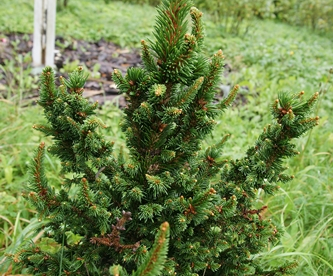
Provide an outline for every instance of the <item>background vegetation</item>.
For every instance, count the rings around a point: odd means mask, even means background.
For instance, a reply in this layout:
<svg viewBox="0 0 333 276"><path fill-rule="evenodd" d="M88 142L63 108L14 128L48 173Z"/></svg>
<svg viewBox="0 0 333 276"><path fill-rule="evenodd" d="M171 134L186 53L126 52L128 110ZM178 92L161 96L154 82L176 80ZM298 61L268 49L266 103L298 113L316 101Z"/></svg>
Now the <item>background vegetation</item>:
<svg viewBox="0 0 333 276"><path fill-rule="evenodd" d="M263 19L276 19L293 25L310 27L312 29L321 32L327 32L332 31L333 23L333 6L331 0L241 0L237 1L223 0L194 0L193 2L197 7L206 11L213 15L215 20L219 21L224 23L224 27L229 28L232 32L238 31L238 25L245 20L255 17ZM125 0L124 2L136 4L148 4L153 6L158 5L159 0Z"/></svg>
<svg viewBox="0 0 333 276"><path fill-rule="evenodd" d="M264 255L268 262L284 258L296 258L301 266L298 275L333 275L333 128L332 124L333 112L332 75L333 57L332 53L333 43L331 38L333 11L329 0L273 1L238 1L236 6L233 1L196 1L196 5L205 10L206 34L206 51L212 53L221 48L226 56L226 62L231 72L225 75L223 82L225 86L239 84L243 89L234 107L224 113L212 137L203 143L210 143L226 133L232 133L232 138L225 147L225 156L240 157L270 119L269 105L280 91L298 92L304 90L307 95L318 90L321 94L316 113L321 117L319 126L308 135L301 138L297 145L302 154L289 162L290 170L296 176L293 181L281 187L280 192L270 198L258 193L258 200L267 203L270 211L265 214L284 226L285 234L280 244L268 250ZM28 178L28 168L34 151L41 140L46 139L32 129L32 125L43 121L41 109L36 106L24 107L25 92L36 86L36 77L30 74L32 68L25 69L32 59L28 52L0 65L6 85L0 85L0 255L0 272L4 273L10 269L6 253L12 253L25 237L34 237L34 229L39 223L34 217L34 213L21 197ZM63 36L69 43L76 38L94 41L104 38L126 47L139 47L140 39L150 37L156 12L148 3L155 5L157 1L110 1L106 5L104 0L70 0L66 8L60 6L57 16L57 35ZM0 12L0 41L10 32L33 33L33 0L2 0ZM115 106L110 104L99 109L105 124L110 126L108 134L118 147L124 144L118 125L122 112ZM57 178L60 168L58 161L47 156L48 176L56 186L61 184ZM0 43L0 56L4 53Z"/></svg>

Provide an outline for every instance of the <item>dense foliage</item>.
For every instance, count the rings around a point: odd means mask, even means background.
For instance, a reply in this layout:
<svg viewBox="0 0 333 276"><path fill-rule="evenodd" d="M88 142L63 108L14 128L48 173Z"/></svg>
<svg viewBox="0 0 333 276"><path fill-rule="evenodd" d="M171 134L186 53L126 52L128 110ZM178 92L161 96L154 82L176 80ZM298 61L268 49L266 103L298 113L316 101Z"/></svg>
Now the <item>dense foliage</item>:
<svg viewBox="0 0 333 276"><path fill-rule="evenodd" d="M225 30L235 33L239 33L240 24L247 20L255 17L262 18L273 18L296 25L309 27L315 30L328 32L333 30L333 6L331 0L319 0L315 1L311 0L244 0L237 1L221 0L193 0L194 4L198 7L207 11L223 24ZM160 2L156 0L125 0L128 2L139 4L149 4L155 6Z"/></svg>
<svg viewBox="0 0 333 276"><path fill-rule="evenodd" d="M126 94L129 102L122 125L130 155L126 156L123 151L117 156L112 155L112 143L106 140L96 129L105 125L93 115L96 107L82 97L83 87L87 77L81 68L71 74L68 80L61 78L61 85L56 88L53 70L46 67L41 77L41 94L39 103L44 109L48 124L34 127L54 138L54 144L47 150L62 161L65 177L63 187L57 191L48 184L43 163L46 145L42 142L37 150L29 191L26 195L39 212L39 217L45 220L44 228L46 236L42 241L20 249L13 256L15 262L30 269L36 275L58 275L62 273L101 274L136 271L137 275L146 275L150 267L155 274L164 266L163 274L195 275L204 271L205 275L279 275L293 272L296 264L286 263L276 268L264 268L253 256L266 248L269 243L277 243L281 234L279 227L265 218L266 205L257 206L256 198L259 190L272 193L278 189L277 182L286 182L293 177L284 174L283 159L298 154L291 142L316 125L318 118L307 117L318 96L317 92L307 100L303 100L303 92L294 94L282 93L272 105L273 122L266 127L253 146L249 148L243 158L236 160L228 160L222 157L222 148L229 134L222 138L220 142L202 151L200 142L213 130L216 118L231 103L237 92L238 86L233 89L228 97L219 103L214 103L214 97L223 67L223 54L220 50L209 60L201 52L204 35L200 12L184 0L163 1L159 9L154 35L155 42L142 42L143 68L130 68L124 77L118 70L114 71L114 80L121 92ZM186 19L189 12L192 20L192 29L189 35ZM165 262L168 239L169 224L170 232L168 256ZM52 242L52 249L45 246L48 242Z"/></svg>

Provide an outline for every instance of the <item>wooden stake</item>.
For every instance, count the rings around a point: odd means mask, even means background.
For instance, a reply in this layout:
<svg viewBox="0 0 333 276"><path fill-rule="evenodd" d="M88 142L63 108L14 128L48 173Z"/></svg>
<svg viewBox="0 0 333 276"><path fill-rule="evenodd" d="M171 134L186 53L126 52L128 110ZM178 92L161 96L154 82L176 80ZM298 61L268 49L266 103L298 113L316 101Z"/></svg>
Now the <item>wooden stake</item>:
<svg viewBox="0 0 333 276"><path fill-rule="evenodd" d="M35 67L54 66L55 37L56 8L56 0L35 0L34 5L34 24L33 47L32 51L33 65Z"/></svg>

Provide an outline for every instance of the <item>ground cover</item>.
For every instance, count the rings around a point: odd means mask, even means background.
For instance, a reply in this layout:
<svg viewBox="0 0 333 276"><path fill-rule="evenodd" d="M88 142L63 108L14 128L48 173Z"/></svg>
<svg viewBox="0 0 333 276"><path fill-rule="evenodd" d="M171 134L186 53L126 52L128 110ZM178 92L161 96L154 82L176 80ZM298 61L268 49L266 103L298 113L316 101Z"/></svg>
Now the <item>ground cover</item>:
<svg viewBox="0 0 333 276"><path fill-rule="evenodd" d="M301 154L289 162L290 172L295 174L295 180L281 187L281 191L271 198L258 193L258 200L266 202L270 207L265 215L279 221L284 226L285 234L280 244L270 249L274 254L264 254L268 262L284 258L296 258L300 264L299 275L330 275L333 271L333 220L332 159L333 145L332 106L333 102L330 69L333 65L331 52L333 42L329 39L312 33L308 30L270 21L250 21L250 29L245 33L245 27L239 36L232 36L221 32L221 25L206 19L206 49L211 53L222 47L229 70L223 81L226 86L238 83L244 88L241 92L242 98L221 117L218 128L210 139L215 141L227 132L232 134L225 156L240 157L270 119L269 105L280 91L298 92L303 90L309 94L320 90L321 96L318 106L317 113L321 118L319 126L297 143ZM4 91L12 93L3 95L0 101L0 168L0 206L1 248L0 255L12 252L15 248L31 231L38 222L32 218L33 214L20 195L28 178L28 168L32 152L43 138L31 128L33 124L43 120L40 109L35 106L24 108L19 104L26 90L36 85L34 77L24 73L28 68L17 65L23 63L25 57L29 62L29 56L23 54L15 56L18 62L6 67L7 72L12 72L17 77L10 88L7 82L3 82ZM113 2L105 5L104 1L80 1L85 3L78 6L77 1L71 0L68 9L59 10L57 21L57 33L64 38L62 48L66 48L65 44L72 45L79 38L87 41L110 40L124 47L137 47L141 39L149 37L153 23L155 10L147 6L138 6ZM8 37L5 33L21 32L32 33L33 6L29 1L15 1L3 1L0 13L0 38ZM116 141L119 145L123 143L121 135L117 130L121 111L109 105L104 107L100 111L104 120L110 126L110 138ZM48 173L55 185L59 185L59 181L55 176L59 171L59 163L49 157L48 162ZM25 13L24 18L20 17L15 7L19 5ZM8 269L7 262L3 262L4 269Z"/></svg>

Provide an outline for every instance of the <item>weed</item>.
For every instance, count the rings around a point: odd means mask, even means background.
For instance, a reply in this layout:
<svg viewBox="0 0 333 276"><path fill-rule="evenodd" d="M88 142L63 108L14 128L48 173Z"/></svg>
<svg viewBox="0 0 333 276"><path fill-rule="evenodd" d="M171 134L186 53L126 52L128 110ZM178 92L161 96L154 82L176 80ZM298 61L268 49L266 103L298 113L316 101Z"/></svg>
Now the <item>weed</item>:
<svg viewBox="0 0 333 276"><path fill-rule="evenodd" d="M32 91L37 89L37 78L31 74L31 67L30 65L32 60L30 52L25 55L20 54L16 54L13 59L9 60L5 60L3 65L0 65L0 72L2 71L5 80L6 88L7 93L4 95L0 95L0 97L5 99L13 104L18 107L22 105L23 103L24 96L31 94Z"/></svg>

